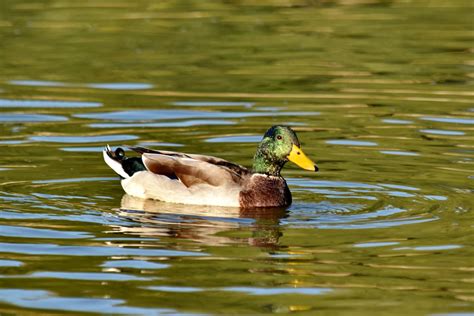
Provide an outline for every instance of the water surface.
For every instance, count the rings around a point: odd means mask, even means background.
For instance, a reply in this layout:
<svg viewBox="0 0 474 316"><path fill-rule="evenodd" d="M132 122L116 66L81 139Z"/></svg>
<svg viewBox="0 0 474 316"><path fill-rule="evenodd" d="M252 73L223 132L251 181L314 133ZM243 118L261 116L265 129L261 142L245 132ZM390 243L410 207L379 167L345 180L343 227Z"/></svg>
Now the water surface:
<svg viewBox="0 0 474 316"><path fill-rule="evenodd" d="M0 309L6 314L72 313L154 315L258 314L345 315L457 315L474 313L473 242L474 133L472 33L472 4L468 1L266 1L217 2L213 1L90 1L86 2L5 0L0 9L0 242ZM103 163L100 151L103 146L138 145L219 156L249 166L258 140L271 124L288 124L296 129L305 152L317 162L321 172L312 174L289 164L283 173L293 193L294 204L286 210L255 210L177 205L141 200L123 194L116 175Z"/></svg>

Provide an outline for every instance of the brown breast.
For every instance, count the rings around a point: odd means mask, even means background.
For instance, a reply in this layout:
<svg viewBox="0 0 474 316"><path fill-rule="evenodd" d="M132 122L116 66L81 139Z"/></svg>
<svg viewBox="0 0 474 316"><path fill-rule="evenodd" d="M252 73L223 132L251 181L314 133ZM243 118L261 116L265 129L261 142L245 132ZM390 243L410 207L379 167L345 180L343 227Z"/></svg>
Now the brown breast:
<svg viewBox="0 0 474 316"><path fill-rule="evenodd" d="M284 178L258 174L254 174L247 180L245 185L239 196L240 206L244 208L261 207L283 207L291 205L292 199L291 194Z"/></svg>

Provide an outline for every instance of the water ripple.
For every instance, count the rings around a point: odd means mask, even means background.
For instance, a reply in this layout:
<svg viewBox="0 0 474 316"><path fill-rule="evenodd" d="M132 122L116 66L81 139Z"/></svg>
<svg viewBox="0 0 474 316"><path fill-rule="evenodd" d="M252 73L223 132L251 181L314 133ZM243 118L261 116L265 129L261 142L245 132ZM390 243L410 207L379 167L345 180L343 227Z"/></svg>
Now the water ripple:
<svg viewBox="0 0 474 316"><path fill-rule="evenodd" d="M0 108L90 108L101 107L102 103L97 102L75 101L50 100L20 100L0 99Z"/></svg>
<svg viewBox="0 0 474 316"><path fill-rule="evenodd" d="M430 251L445 250L458 249L463 247L460 245L435 245L433 246L424 246L406 247L402 247L392 249L394 250L406 250L425 251Z"/></svg>
<svg viewBox="0 0 474 316"><path fill-rule="evenodd" d="M465 135L465 133L461 131L444 130L434 129L421 129L420 132L421 132L429 134L439 135L454 136L458 136Z"/></svg>
<svg viewBox="0 0 474 316"><path fill-rule="evenodd" d="M90 127L95 128L121 128L144 127L152 128L163 127L190 127L195 126L218 125L233 125L237 123L227 120L218 120L208 119L206 120L189 120L172 122L138 123L95 123L89 124Z"/></svg>
<svg viewBox="0 0 474 316"><path fill-rule="evenodd" d="M351 229L349 230L356 229L376 229L394 227L408 225L424 223L434 221L438 219L437 217L433 218L410 217L403 219L383 220L375 221L364 223L337 224L326 225L326 224L316 226L321 229Z"/></svg>
<svg viewBox="0 0 474 316"><path fill-rule="evenodd" d="M421 120L431 121L438 122L446 123L465 124L474 124L474 119L465 118L443 117L422 117Z"/></svg>
<svg viewBox="0 0 474 316"><path fill-rule="evenodd" d="M12 80L8 81L8 83L13 85L28 86L33 86L58 87L65 86L66 84L61 82L53 81L32 80L31 80Z"/></svg>
<svg viewBox="0 0 474 316"><path fill-rule="evenodd" d="M412 121L406 120L394 119L383 119L382 121L386 123L393 124L410 124L414 122Z"/></svg>
<svg viewBox="0 0 474 316"><path fill-rule="evenodd" d="M302 187L314 187L318 188L318 187L341 188L354 188L375 189L382 189L382 186L378 185L362 183L362 182L337 181L319 180L321 181L315 180L291 178L287 179L289 183Z"/></svg>
<svg viewBox="0 0 474 316"><path fill-rule="evenodd" d="M122 268L145 269L164 269L170 267L170 265L168 264L159 263L151 262L143 260L112 260L106 262L101 265L101 267L112 268Z"/></svg>
<svg viewBox="0 0 474 316"><path fill-rule="evenodd" d="M86 136L33 136L29 138L32 141L41 142L64 143L95 143L100 142L100 143L120 141L133 140L138 139L138 136L130 135L108 135L90 136Z"/></svg>
<svg viewBox="0 0 474 316"><path fill-rule="evenodd" d="M74 117L82 118L106 120L112 120L125 122L130 121L139 121L144 122L156 120L187 119L199 118L203 119L216 118L231 118L254 117L290 116L298 116L319 115L319 112L277 112L279 113L271 112L220 112L185 110L132 110L130 111L125 111L107 112L95 113L75 114Z"/></svg>
<svg viewBox="0 0 474 316"><path fill-rule="evenodd" d="M45 184L64 183L85 182L107 181L115 180L118 178L108 177L89 177L85 178L64 178L60 179L40 180L35 180L31 182L34 184ZM1 195L0 198L2 198Z"/></svg>
<svg viewBox="0 0 474 316"><path fill-rule="evenodd" d="M29 308L35 308L39 309L78 312L78 311L85 312L97 313L101 314L105 312L112 314L141 315L158 315L176 313L173 309L155 308L150 309L148 308L126 306L125 301L120 299L100 298L61 297L59 297L50 292L42 290L10 289L0 289L0 301L22 307ZM186 315L181 313L181 315Z"/></svg>
<svg viewBox="0 0 474 316"><path fill-rule="evenodd" d="M151 89L154 87L152 84L144 83L89 83L91 84L86 84L87 87L99 89L118 90L144 90Z"/></svg>
<svg viewBox="0 0 474 316"><path fill-rule="evenodd" d="M268 288L246 287L226 287L221 290L233 292L243 292L252 295L276 295L291 294L314 295L319 295L328 293L334 290L327 288L305 288L301 287L301 288L296 287L292 288Z"/></svg>
<svg viewBox="0 0 474 316"><path fill-rule="evenodd" d="M153 249L145 248L141 249L131 248L123 248L104 246L63 246L55 244L39 244L17 243L0 243L0 252L9 253L14 253L40 255L94 256L157 256L161 257L192 256L206 256L207 254L200 252L183 251L164 249Z"/></svg>
<svg viewBox="0 0 474 316"><path fill-rule="evenodd" d="M324 141L328 144L337 145L359 146L377 146L378 144L374 142L364 141L346 140L341 140L343 139L339 140L330 140Z"/></svg>
<svg viewBox="0 0 474 316"><path fill-rule="evenodd" d="M0 117L0 122L18 122L22 123L29 122L53 122L68 121L68 118L63 116L56 115L36 114L1 114Z"/></svg>
<svg viewBox="0 0 474 316"><path fill-rule="evenodd" d="M13 237L33 238L60 239L73 239L88 238L92 236L84 232L66 231L61 231L49 229L44 229L25 227L5 225L0 225L0 236Z"/></svg>
<svg viewBox="0 0 474 316"><path fill-rule="evenodd" d="M359 248L366 248L379 247L383 247L387 246L396 245L400 243L398 242L369 242L365 243L362 243L354 244L354 247Z"/></svg>
<svg viewBox="0 0 474 316"><path fill-rule="evenodd" d="M66 152L101 152L105 149L104 148L103 146L91 147L93 146L90 146L86 147L63 147L59 149Z"/></svg>
<svg viewBox="0 0 474 316"><path fill-rule="evenodd" d="M121 273L90 272L72 272L70 271L66 272L44 271L39 271L23 277L32 278L52 278L68 280L84 280L97 281L95 280L104 281L145 281L153 279L148 277L139 277L132 275ZM15 277L14 275L10 277Z"/></svg>
<svg viewBox="0 0 474 316"><path fill-rule="evenodd" d="M419 154L414 152L398 151L390 150L386 150L384 151L380 151L380 153L391 155L406 156L419 156Z"/></svg>
<svg viewBox="0 0 474 316"><path fill-rule="evenodd" d="M205 140L205 142L214 143L251 143L260 142L262 138L262 136L258 135L237 135L235 136L229 136L210 138Z"/></svg>
<svg viewBox="0 0 474 316"><path fill-rule="evenodd" d="M195 106L199 107L203 106L218 107L229 107L236 106L248 108L250 108L256 103L250 102L240 102L220 101L179 101L171 103L176 106Z"/></svg>
<svg viewBox="0 0 474 316"><path fill-rule="evenodd" d="M19 267L23 265L23 263L19 261L13 260L0 260L0 267Z"/></svg>
<svg viewBox="0 0 474 316"><path fill-rule="evenodd" d="M204 290L199 288L194 287L182 286L150 286L145 288L150 290L164 292L185 293L187 293L200 292Z"/></svg>

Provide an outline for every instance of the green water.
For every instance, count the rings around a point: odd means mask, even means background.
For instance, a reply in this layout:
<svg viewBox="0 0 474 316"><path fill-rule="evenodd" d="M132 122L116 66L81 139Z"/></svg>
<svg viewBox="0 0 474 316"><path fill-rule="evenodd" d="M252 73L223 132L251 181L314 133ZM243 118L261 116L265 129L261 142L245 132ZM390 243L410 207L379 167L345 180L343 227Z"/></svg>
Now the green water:
<svg viewBox="0 0 474 316"><path fill-rule="evenodd" d="M472 1L306 0L240 1L68 1L2 0L0 12L0 314L60 314L71 313L161 315L207 314L388 315L456 315L474 313L473 189L474 185L473 10ZM116 145L129 144L219 156L249 166L258 140L271 124L288 124L296 129L305 152L317 162L321 172L312 174L289 164L283 171L295 199L290 209L277 212L239 212L222 208L195 207L139 200L124 196L117 177L103 162L100 151L105 144Z"/></svg>

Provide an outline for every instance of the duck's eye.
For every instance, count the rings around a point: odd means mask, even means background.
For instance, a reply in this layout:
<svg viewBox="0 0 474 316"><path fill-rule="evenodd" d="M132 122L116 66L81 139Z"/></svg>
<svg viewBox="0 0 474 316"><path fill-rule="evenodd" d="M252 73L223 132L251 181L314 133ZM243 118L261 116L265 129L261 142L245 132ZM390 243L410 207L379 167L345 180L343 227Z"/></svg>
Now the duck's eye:
<svg viewBox="0 0 474 316"><path fill-rule="evenodd" d="M281 135L277 135L276 139L277 137L277 140L282 140L283 137Z"/></svg>
<svg viewBox="0 0 474 316"><path fill-rule="evenodd" d="M123 149L121 148L117 148L115 151L115 156L118 158L123 158L125 155L125 153Z"/></svg>

